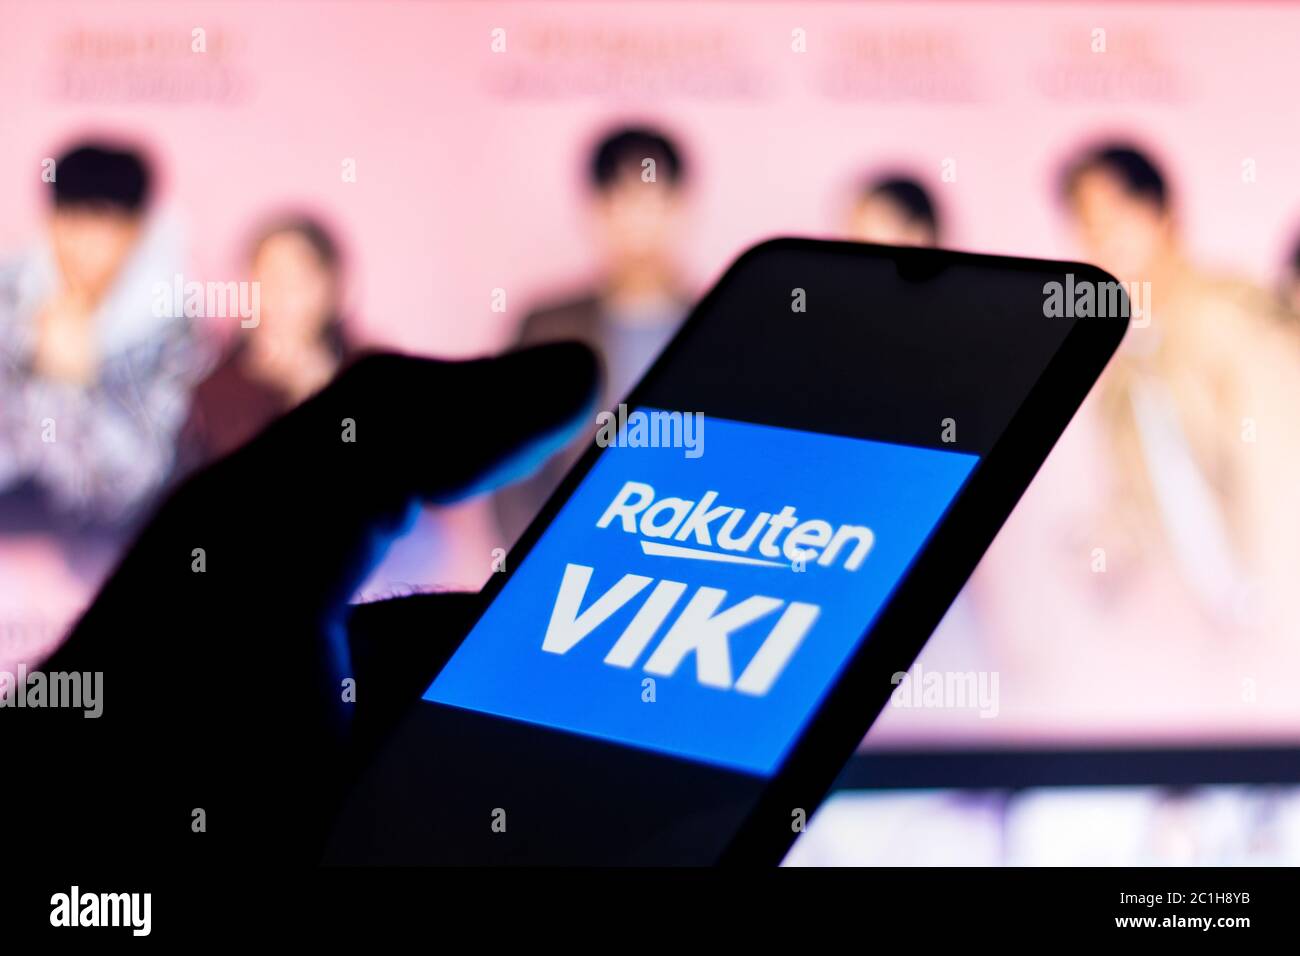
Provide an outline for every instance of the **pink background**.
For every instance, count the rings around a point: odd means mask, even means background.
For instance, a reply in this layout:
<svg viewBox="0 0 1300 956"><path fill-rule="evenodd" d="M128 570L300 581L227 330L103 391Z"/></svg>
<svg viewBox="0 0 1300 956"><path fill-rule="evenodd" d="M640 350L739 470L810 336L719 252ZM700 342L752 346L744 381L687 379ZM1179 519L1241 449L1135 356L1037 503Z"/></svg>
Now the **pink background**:
<svg viewBox="0 0 1300 956"><path fill-rule="evenodd" d="M29 187L3 191L0 251L29 238L40 211L40 161L85 128L124 132L151 144L168 174L167 196L190 226L193 269L216 278L238 272L243 242L256 217L287 202L308 202L330 213L354 253L353 290L357 314L371 338L414 349L461 355L501 346L537 291L575 283L590 267L578 176L588 143L608 123L635 116L664 124L687 144L698 198L688 260L701 287L743 246L774 233L827 234L841 228L843 195L867 170L896 161L928 175L951 222L950 246L1045 256L1071 253L1050 196L1059 158L1083 138L1110 129L1137 136L1165 159L1181 195L1191 246L1206 259L1269 281L1300 220L1300 106L1294 80L1300 11L1273 5L972 4L566 3L549 5L382 2L186 3L10 2L0 38L0 181ZM189 52L192 28L207 30L208 53ZM508 290L507 313L488 309L493 287ZM1089 52L1094 27L1107 30L1107 53ZM494 27L506 29L507 53L489 51ZM807 54L790 51L794 28L807 30ZM940 163L957 162L957 182L940 183ZM1255 159L1259 181L1242 183L1241 162ZM342 182L341 162L356 159L357 183Z"/></svg>
<svg viewBox="0 0 1300 956"><path fill-rule="evenodd" d="M1197 259L1271 285L1300 226L1300 116L1296 61L1300 10L1272 4L640 3L483 4L386 2L186 3L8 2L0 18L0 248L4 255L30 241L41 223L41 161L88 130L115 133L149 145L165 175L162 200L187 226L192 272L205 279L240 279L248 233L265 214L288 205L317 208L335 225L350 255L350 310L365 341L444 355L466 355L500 348L536 298L579 286L595 267L583 212L581 175L590 143L609 125L639 119L665 126L686 148L694 201L685 260L700 290L745 246L775 233L834 235L843 229L850 192L865 174L888 166L912 169L932 186L946 221L949 247L1050 257L1076 255L1053 198L1059 162L1080 144L1113 132L1146 144L1170 173L1189 247ZM447 544L432 569L443 582L476 587L486 578L495 541L482 505L472 504L433 517ZM1156 696L1114 712L1115 723L1176 735L1187 711ZM56 615L85 599L75 584L54 581L46 598L18 597ZM1296 735L1295 707L1268 716L1270 732ZM1007 722L989 721L962 732L977 739L1006 733ZM906 720L889 714L879 730L906 736ZM1106 29L1107 53L1090 52L1093 29ZM208 52L190 51L192 29L206 30ZM506 30L507 52L491 53L491 30ZM490 311L492 290L507 290L507 312ZM807 53L791 52L794 29L806 30ZM343 182L342 163L356 160L357 182ZM1258 181L1243 182L1244 160L1254 160ZM946 160L956 162L956 182L939 178ZM431 436L439 416L460 410L430 409ZM1084 737L1098 730L1086 720L1075 728ZM39 541L23 561L42 561Z"/></svg>

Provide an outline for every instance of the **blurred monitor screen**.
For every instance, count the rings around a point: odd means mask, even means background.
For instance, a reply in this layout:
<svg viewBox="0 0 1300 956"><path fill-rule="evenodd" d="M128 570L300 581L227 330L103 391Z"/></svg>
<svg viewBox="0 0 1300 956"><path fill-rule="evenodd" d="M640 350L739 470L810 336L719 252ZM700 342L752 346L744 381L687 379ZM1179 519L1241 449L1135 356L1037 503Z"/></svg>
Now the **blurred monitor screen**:
<svg viewBox="0 0 1300 956"><path fill-rule="evenodd" d="M1300 232L1300 152L1293 125L1300 9L1271 4L1206 3L1175 11L1167 4L736 3L624 3L508 4L371 2L108 5L67 0L53 17L44 3L12 4L0 42L5 148L1 154L0 293L0 323L33 323L56 294L46 163L88 136L137 143L154 169L147 228L109 309L128 333L150 314L146 280L262 281L266 327L285 328L286 302L310 301L320 291L253 240L282 209L307 209L326 224L341 254L326 258L330 302L317 316L353 348L393 347L453 357L506 348L545 317L590 317L616 330L602 344L614 389L632 382L686 309L741 248L776 234L834 236L1096 262L1138 289L1142 313L1123 348L863 745L873 752L1288 747L1300 744L1300 428L1300 323L1295 241ZM7 443L28 357L4 352L2 383L20 382L0 399L0 658L38 660L95 592L138 521L165 489L189 394L156 418L158 460L118 451L140 493L97 514L71 438L19 454ZM372 598L438 585L479 588L513 534L496 501L426 511L362 592ZM660 131L675 150L653 149L663 202L635 200L599 162L601 138L628 126ZM321 340L309 363L260 366L290 400L323 380L344 350ZM238 313L195 319L210 355L230 354L246 333ZM35 480L55 483L51 523L26 504ZM55 349L40 360L66 370L76 357ZM214 390L218 418L238 403Z"/></svg>

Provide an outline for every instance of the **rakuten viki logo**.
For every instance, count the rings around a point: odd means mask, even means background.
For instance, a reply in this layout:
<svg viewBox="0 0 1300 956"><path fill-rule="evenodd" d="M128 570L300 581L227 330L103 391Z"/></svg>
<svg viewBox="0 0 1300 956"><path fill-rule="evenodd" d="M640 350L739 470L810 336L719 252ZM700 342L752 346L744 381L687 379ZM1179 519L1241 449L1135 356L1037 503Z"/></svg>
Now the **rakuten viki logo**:
<svg viewBox="0 0 1300 956"><path fill-rule="evenodd" d="M822 519L802 520L792 505L786 505L775 512L760 511L747 518L746 509L717 504L719 493L709 489L696 500L675 497L658 498L652 485L635 481L627 481L597 521L597 529L618 528L626 533L640 535L642 551L647 555L771 567L787 567L815 562L822 567L833 567L839 559L844 570L856 572L870 552L876 539L870 527L843 524L837 527Z"/></svg>
<svg viewBox="0 0 1300 956"><path fill-rule="evenodd" d="M729 420L709 415L709 454L694 459L621 445L605 448L424 695L430 702L577 733L763 776L774 773L826 693L853 656L978 461L974 455Z"/></svg>

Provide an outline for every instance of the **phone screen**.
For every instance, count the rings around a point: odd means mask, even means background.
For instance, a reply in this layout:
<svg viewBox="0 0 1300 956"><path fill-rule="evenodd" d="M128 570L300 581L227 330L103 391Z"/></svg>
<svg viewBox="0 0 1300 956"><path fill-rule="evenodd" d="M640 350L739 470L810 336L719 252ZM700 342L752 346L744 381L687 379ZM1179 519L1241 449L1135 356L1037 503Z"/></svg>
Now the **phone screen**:
<svg viewBox="0 0 1300 956"><path fill-rule="evenodd" d="M588 449L485 587L486 608L413 709L357 798L343 838L373 862L711 863L721 859L777 861L791 839L790 814L813 809L952 600L1120 339L1124 325L1048 316L1045 291L1069 269L1089 281L1109 278L1088 266L782 239L753 248L728 269L621 407L589 421Z"/></svg>
<svg viewBox="0 0 1300 956"><path fill-rule="evenodd" d="M644 407L628 410L608 447L426 693L427 700L613 741L760 775L773 774L814 709L974 467L976 455L774 427Z"/></svg>

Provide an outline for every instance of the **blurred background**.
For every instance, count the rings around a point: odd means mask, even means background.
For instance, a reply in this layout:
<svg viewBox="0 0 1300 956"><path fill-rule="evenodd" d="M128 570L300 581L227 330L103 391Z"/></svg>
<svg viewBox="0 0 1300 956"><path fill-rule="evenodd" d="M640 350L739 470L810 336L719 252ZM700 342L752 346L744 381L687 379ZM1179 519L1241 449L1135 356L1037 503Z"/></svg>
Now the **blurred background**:
<svg viewBox="0 0 1300 956"><path fill-rule="evenodd" d="M602 353L612 405L654 357L700 294L744 246L784 233L1093 261L1147 290L1147 310L850 767L788 863L1300 863L1300 609L1292 594L1300 557L1300 182L1298 10L1280 4L714 3L124 2L3 2L0 41L0 552L0 667L39 662L85 605L140 522L176 479L231 449L326 382L351 355L381 347L459 358L552 338L581 337ZM536 478L491 500L426 511L361 591L362 600L442 586L478 589L566 466L568 451ZM429 442L446 416L473 413L465 407L427 409Z"/></svg>

